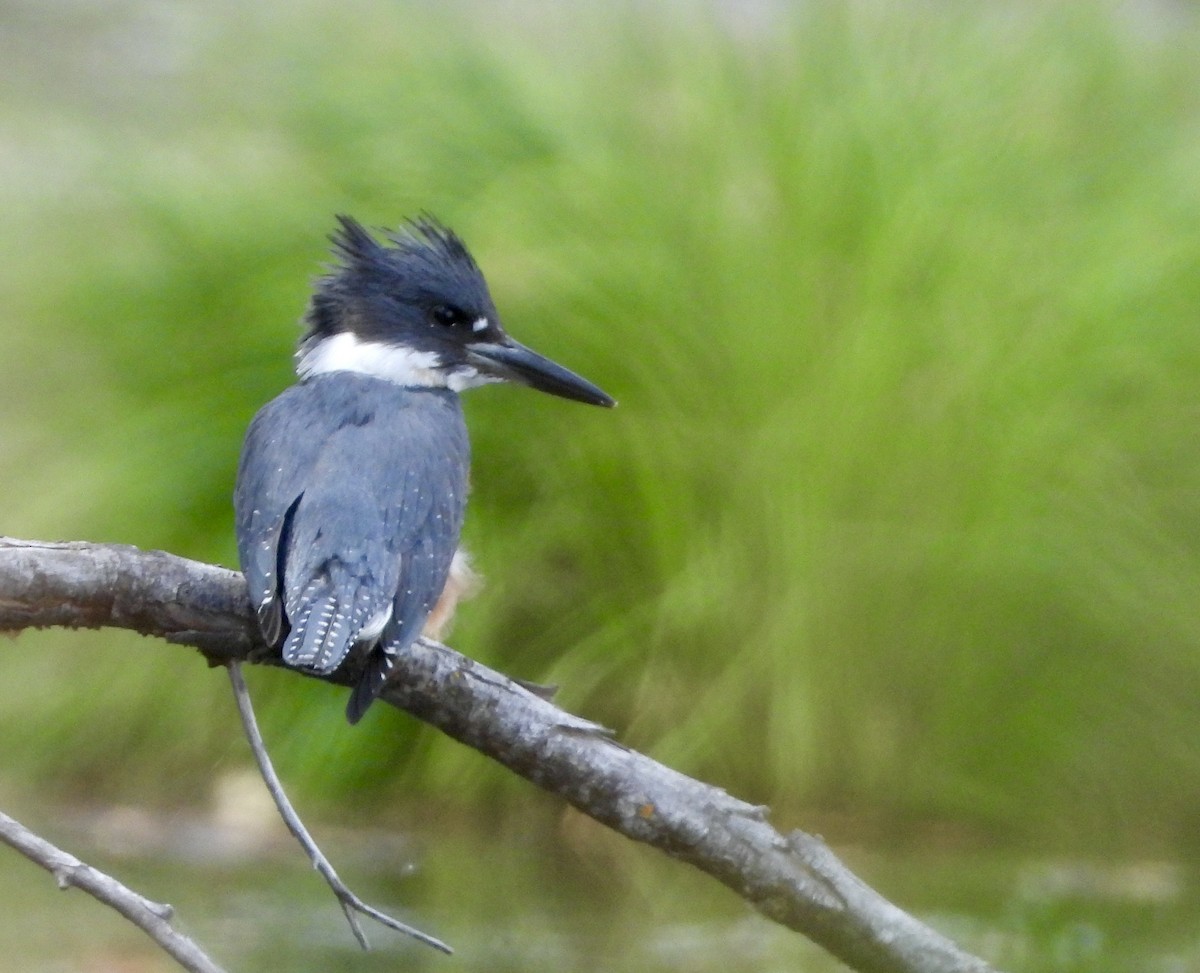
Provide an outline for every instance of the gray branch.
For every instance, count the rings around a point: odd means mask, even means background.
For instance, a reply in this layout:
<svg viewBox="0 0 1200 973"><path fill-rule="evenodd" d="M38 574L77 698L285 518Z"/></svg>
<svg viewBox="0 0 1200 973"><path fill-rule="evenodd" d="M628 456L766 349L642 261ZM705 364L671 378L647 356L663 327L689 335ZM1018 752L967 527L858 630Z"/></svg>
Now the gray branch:
<svg viewBox="0 0 1200 973"><path fill-rule="evenodd" d="M853 875L819 838L799 831L783 834L768 823L766 809L742 802L716 787L691 779L620 744L603 727L568 713L506 677L438 643L421 640L396 661L395 674L381 698L486 755L625 836L650 845L711 875L773 920L804 934L860 973L989 973L993 968L884 899ZM0 538L0 632L35 627L120 627L198 648L214 664L236 659L279 665L278 656L261 644L241 573L163 553L122 546L79 543L43 543ZM351 686L358 673L346 671L315 678Z"/></svg>
<svg viewBox="0 0 1200 973"><path fill-rule="evenodd" d="M106 874L84 863L38 836L4 813L0 811L0 840L51 873L61 889L77 888L110 906L144 931L185 969L193 973L225 973L191 939L175 930L170 923L174 911L171 906L150 901Z"/></svg>
<svg viewBox="0 0 1200 973"><path fill-rule="evenodd" d="M369 943L357 917L361 914L446 954L454 952L445 943L367 904L345 884L306 828L287 795L275 770L260 732L248 690L241 672L241 660L230 660L227 668L236 703L247 739L265 785L285 825L302 847L316 871L322 876L340 904L355 938L364 950L369 949Z"/></svg>

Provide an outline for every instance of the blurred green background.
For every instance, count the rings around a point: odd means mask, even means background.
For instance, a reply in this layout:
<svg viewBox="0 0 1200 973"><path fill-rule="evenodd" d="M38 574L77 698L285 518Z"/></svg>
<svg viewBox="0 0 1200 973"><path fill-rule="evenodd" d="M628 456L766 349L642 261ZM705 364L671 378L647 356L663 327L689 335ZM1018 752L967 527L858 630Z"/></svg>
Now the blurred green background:
<svg viewBox="0 0 1200 973"><path fill-rule="evenodd" d="M451 645L509 674L562 686L559 701L669 764L775 808L777 820L888 844L931 838L1052 851L1146 853L1194 861L1200 820L1200 56L1200 11L1191 3L620 3L219 2L3 3L0 253L0 532L21 537L126 542L234 565L230 495L242 432L255 410L289 382L296 328L337 211L381 227L428 209L468 239L513 335L593 379L622 403L610 414L512 388L487 388L466 397L476 459L466 537L488 586L461 610ZM28 633L0 648L0 780L52 800L196 807L246 755L224 678L191 653L118 633ZM398 713L375 712L355 730L343 725L341 693L280 673L252 671L252 687L279 770L312 814L402 823L420 806L496 822L530 814L531 787Z"/></svg>

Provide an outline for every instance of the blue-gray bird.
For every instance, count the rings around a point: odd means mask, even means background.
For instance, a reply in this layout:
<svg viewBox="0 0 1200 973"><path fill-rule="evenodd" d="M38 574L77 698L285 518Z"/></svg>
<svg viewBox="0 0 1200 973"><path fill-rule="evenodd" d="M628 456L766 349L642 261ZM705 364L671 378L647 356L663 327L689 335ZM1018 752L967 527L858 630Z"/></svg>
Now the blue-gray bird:
<svg viewBox="0 0 1200 973"><path fill-rule="evenodd" d="M356 724L382 688L395 658L449 610L467 568L458 551L468 486L469 448L458 392L481 384L510 380L581 402L612 407L614 400L593 384L514 341L503 329L483 275L459 236L429 217L411 221L381 244L356 221L342 215L332 241L338 263L317 281L297 353L298 382L261 409L250 424L240 459L234 500L239 558L266 643L281 646L285 663L324 674L364 657L363 673L348 702L347 719Z"/></svg>

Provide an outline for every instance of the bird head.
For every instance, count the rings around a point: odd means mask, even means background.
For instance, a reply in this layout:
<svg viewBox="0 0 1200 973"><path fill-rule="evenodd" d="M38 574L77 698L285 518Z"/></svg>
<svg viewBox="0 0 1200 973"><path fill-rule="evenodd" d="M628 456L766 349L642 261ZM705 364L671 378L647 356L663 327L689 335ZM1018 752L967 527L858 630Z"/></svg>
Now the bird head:
<svg viewBox="0 0 1200 973"><path fill-rule="evenodd" d="M502 326L482 273L461 238L429 216L410 221L381 244L352 217L338 216L339 228L331 238L338 263L319 279L305 317L306 330L297 353L297 371L303 377L334 371L351 371L415 387L442 387L457 391L491 382L514 381L557 396L595 405L614 406L614 400L595 385L512 339Z"/></svg>

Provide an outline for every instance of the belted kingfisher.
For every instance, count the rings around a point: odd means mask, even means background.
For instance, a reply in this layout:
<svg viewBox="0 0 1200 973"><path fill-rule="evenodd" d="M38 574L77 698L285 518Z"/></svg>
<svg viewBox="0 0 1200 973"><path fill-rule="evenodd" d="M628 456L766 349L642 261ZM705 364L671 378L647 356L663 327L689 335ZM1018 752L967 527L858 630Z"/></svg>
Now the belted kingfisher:
<svg viewBox="0 0 1200 973"><path fill-rule="evenodd" d="M296 357L299 381L261 409L250 424L240 458L234 499L239 559L266 643L280 645L286 664L322 673L333 672L353 654L366 662L346 709L349 723L356 723L381 690L396 656L453 609L466 564L458 549L468 487L469 448L458 393L480 384L509 380L580 402L611 407L616 402L596 386L511 339L503 329L483 275L460 237L430 217L410 221L381 244L351 217L338 216L340 228L331 238L338 262L315 284Z"/></svg>

